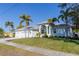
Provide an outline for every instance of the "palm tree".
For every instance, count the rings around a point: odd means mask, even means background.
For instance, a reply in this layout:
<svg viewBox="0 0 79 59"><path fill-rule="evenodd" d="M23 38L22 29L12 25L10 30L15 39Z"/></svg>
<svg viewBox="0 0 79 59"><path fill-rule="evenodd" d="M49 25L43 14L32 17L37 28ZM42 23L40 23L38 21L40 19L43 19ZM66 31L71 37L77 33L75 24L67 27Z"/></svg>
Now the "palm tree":
<svg viewBox="0 0 79 59"><path fill-rule="evenodd" d="M6 21L5 24L6 27L9 27L9 30L12 31L14 30L14 27L13 22L9 21Z"/></svg>
<svg viewBox="0 0 79 59"><path fill-rule="evenodd" d="M68 26L68 18L70 15L70 8L69 8L65 10L61 10L60 12L62 14L57 18L60 19L60 18L65 22L66 26ZM68 36L68 27L66 27L65 31L66 33L65 32L67 38Z"/></svg>
<svg viewBox="0 0 79 59"><path fill-rule="evenodd" d="M78 8L79 4L77 3L74 4L72 3L73 4L69 3L71 4L63 3L58 5L60 6L58 7L61 7L61 9L65 9L63 10L70 8L71 9L70 14L71 19L72 17L71 21L73 21L73 24L75 25L76 33L78 28L79 28L79 6Z"/></svg>
<svg viewBox="0 0 79 59"><path fill-rule="evenodd" d="M49 18L48 21L48 23L52 25L52 23L53 25L55 21L59 21L58 22L60 21L56 18Z"/></svg>
<svg viewBox="0 0 79 59"><path fill-rule="evenodd" d="M20 26L24 21L26 23L25 27L28 29L29 24L30 26L30 21L32 21L30 18L30 16L23 14L25 15L21 15L20 17L22 20L20 22ZM25 36L26 38L26 33ZM29 33L29 30L28 31ZM28 35L29 37L29 34Z"/></svg>
<svg viewBox="0 0 79 59"><path fill-rule="evenodd" d="M74 26L75 26L76 32L79 32L77 30L79 27L79 13L76 11L72 11L71 10L70 15L72 18Z"/></svg>
<svg viewBox="0 0 79 59"><path fill-rule="evenodd" d="M9 31L13 32L13 37L15 35L14 31L15 31L13 22L11 21L6 21L5 24L6 27L9 27Z"/></svg>
<svg viewBox="0 0 79 59"><path fill-rule="evenodd" d="M24 27L21 22L18 27L17 25L17 29L23 28Z"/></svg>

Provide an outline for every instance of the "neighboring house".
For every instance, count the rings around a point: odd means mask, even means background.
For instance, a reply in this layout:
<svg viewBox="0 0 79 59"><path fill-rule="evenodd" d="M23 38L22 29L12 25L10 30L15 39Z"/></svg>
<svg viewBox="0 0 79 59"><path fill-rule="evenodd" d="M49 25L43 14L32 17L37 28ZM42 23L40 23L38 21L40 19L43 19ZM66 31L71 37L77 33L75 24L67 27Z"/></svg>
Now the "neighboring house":
<svg viewBox="0 0 79 59"><path fill-rule="evenodd" d="M68 26L70 25L66 26L65 24L54 25L56 24L50 24L46 22L39 24L39 31L41 35L39 36L42 37L45 35L49 36L47 37L56 36L67 37L66 34L65 30L66 28L67 27L68 27L67 31L68 29L68 37L73 37L72 26Z"/></svg>
<svg viewBox="0 0 79 59"><path fill-rule="evenodd" d="M24 28L20 28L15 31L15 38L28 38L37 37L38 29L35 29L31 27L28 27L28 29Z"/></svg>
<svg viewBox="0 0 79 59"><path fill-rule="evenodd" d="M7 37L13 37L13 33L9 32L4 32L4 36Z"/></svg>

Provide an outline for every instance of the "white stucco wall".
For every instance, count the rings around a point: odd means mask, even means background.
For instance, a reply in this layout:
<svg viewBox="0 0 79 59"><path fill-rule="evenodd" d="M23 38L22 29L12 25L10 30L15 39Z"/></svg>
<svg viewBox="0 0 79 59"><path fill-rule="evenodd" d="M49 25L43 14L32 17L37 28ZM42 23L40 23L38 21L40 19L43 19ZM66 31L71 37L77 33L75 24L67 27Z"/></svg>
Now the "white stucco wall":
<svg viewBox="0 0 79 59"><path fill-rule="evenodd" d="M24 37L29 38L36 37L36 36L38 32L39 31L28 31L30 32L26 31L16 31L15 34L15 38L26 38Z"/></svg>
<svg viewBox="0 0 79 59"><path fill-rule="evenodd" d="M45 24L46 28L45 31L46 29L46 33L48 37L55 36L62 36L66 37L66 31L65 33L66 26L50 26L49 24ZM68 36L71 37L73 36L72 28L70 26L68 29ZM41 32L41 26L43 25L40 25L39 28L39 32ZM40 37L44 36L45 32L44 34L41 34ZM54 33L54 31L55 29L56 33ZM49 27L49 28L48 29L48 27Z"/></svg>
<svg viewBox="0 0 79 59"><path fill-rule="evenodd" d="M52 28L52 34L50 35L57 36L65 36L66 38L66 35L65 28L56 28L55 31L56 29L56 33L54 33L54 29ZM68 36L70 37L74 36L72 34L72 29L70 28L68 28Z"/></svg>
<svg viewBox="0 0 79 59"><path fill-rule="evenodd" d="M15 32L15 37L18 38L24 38L25 36L25 35L24 31L19 31Z"/></svg>

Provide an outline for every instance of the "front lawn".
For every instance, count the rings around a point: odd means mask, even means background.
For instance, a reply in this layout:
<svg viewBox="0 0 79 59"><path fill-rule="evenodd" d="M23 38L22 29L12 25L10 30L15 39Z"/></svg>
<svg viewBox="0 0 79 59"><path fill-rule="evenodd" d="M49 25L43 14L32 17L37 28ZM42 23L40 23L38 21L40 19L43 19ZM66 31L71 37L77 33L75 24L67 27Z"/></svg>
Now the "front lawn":
<svg viewBox="0 0 79 59"><path fill-rule="evenodd" d="M17 48L10 46L2 44L0 44L0 56L31 56L36 55L34 56L39 55L41 55L36 53L31 52L18 48Z"/></svg>
<svg viewBox="0 0 79 59"><path fill-rule="evenodd" d="M13 40L12 42L18 43L21 44L33 46L45 48L53 50L56 50L66 52L79 54L79 44L72 42L63 42L65 41L61 40L58 38L60 40L56 40L55 38L31 38L33 39L30 38L28 39L21 39ZM63 38L62 37L62 39L63 39ZM77 40L77 42L78 42L78 41Z"/></svg>

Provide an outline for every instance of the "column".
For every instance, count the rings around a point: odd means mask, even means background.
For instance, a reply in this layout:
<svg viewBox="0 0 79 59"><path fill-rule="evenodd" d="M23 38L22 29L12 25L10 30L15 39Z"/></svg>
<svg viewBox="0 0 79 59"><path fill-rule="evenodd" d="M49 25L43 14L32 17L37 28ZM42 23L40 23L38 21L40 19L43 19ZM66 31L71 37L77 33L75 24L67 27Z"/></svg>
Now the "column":
<svg viewBox="0 0 79 59"><path fill-rule="evenodd" d="M43 25L39 25L39 31L41 35L41 26Z"/></svg>
<svg viewBox="0 0 79 59"><path fill-rule="evenodd" d="M51 33L52 29L52 28L49 24L49 37L52 36L52 31Z"/></svg>
<svg viewBox="0 0 79 59"><path fill-rule="evenodd" d="M70 30L69 33L70 31L70 36L73 37L73 32L71 27L70 26Z"/></svg>
<svg viewBox="0 0 79 59"><path fill-rule="evenodd" d="M48 37L52 36L52 27L51 26L47 24L46 27L46 32L48 36Z"/></svg>
<svg viewBox="0 0 79 59"><path fill-rule="evenodd" d="M46 33L48 36L49 32L48 34L49 28L48 30L48 25L44 25L46 26Z"/></svg>

